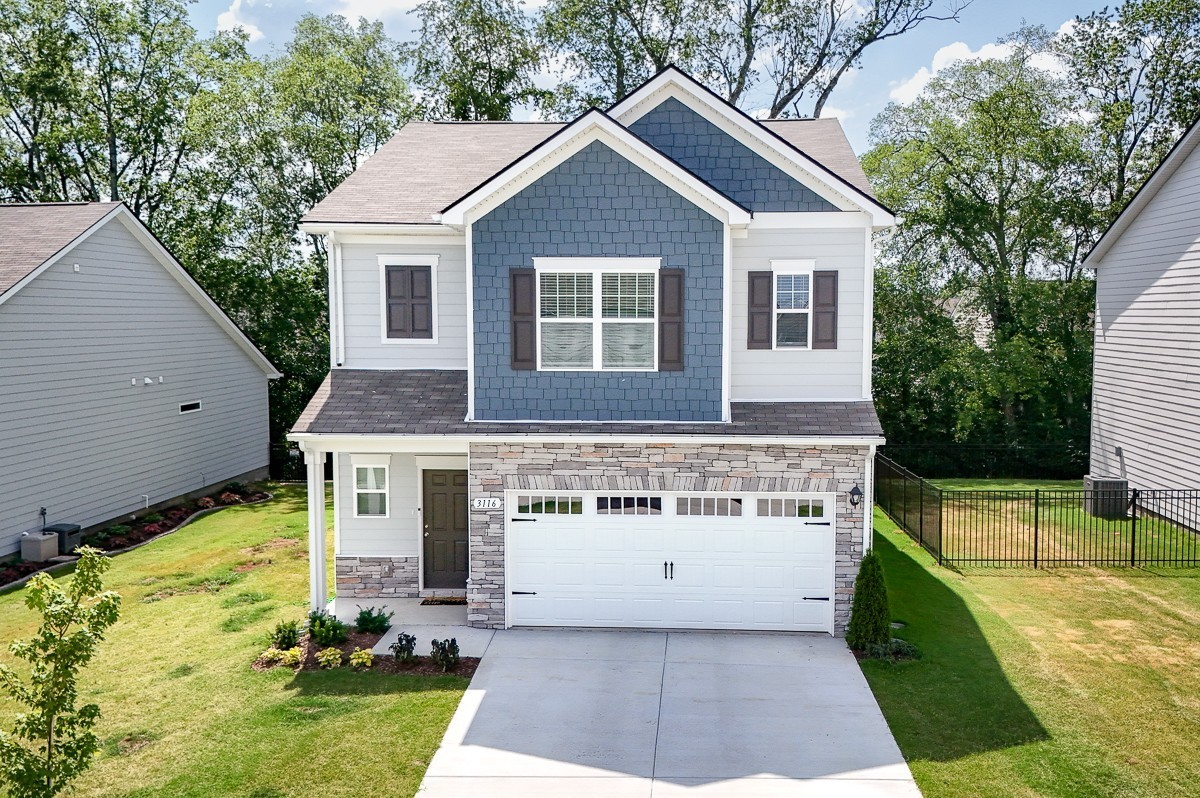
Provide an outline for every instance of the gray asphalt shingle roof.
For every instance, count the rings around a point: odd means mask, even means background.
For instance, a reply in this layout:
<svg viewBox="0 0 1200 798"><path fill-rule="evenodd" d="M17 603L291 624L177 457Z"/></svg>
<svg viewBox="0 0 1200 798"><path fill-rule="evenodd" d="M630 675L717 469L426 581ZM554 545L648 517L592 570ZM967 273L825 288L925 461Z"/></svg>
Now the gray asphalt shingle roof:
<svg viewBox="0 0 1200 798"><path fill-rule="evenodd" d="M674 422L646 423L599 422L466 422L467 382L465 371L433 370L395 371L338 369L329 374L291 430L295 433L339 435L490 436L545 434L780 436L883 436L872 402L742 402L733 404L731 424Z"/></svg>
<svg viewBox="0 0 1200 798"><path fill-rule="evenodd" d="M5 293L119 205L119 203L97 202L87 203L0 204L0 240L4 243L0 249L0 295Z"/></svg>
<svg viewBox="0 0 1200 798"><path fill-rule="evenodd" d="M410 122L301 219L307 223L334 223L428 224L451 203L455 202L565 126L560 123L509 122ZM872 198L871 186L837 119L767 120L765 127Z"/></svg>

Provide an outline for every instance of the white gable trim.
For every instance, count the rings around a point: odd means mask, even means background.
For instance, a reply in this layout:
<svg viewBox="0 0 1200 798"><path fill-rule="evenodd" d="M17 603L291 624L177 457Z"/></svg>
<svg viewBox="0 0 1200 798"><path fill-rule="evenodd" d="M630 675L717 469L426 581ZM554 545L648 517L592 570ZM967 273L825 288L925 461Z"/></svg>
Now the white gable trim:
<svg viewBox="0 0 1200 798"><path fill-rule="evenodd" d="M461 226L480 218L592 143L599 141L716 218L730 225L747 225L751 220L750 212L711 187L642 141L602 112L594 110L588 112L445 210L438 219L442 224Z"/></svg>
<svg viewBox="0 0 1200 798"><path fill-rule="evenodd" d="M864 211L871 215L874 227L885 227L897 224L894 215L881 204L850 186L819 162L783 143L744 114L711 93L689 76L674 68L668 68L611 108L609 114L623 125L630 125L667 99L674 98L699 113L721 130L843 211Z"/></svg>
<svg viewBox="0 0 1200 798"><path fill-rule="evenodd" d="M1120 239L1129 227L1186 160L1200 145L1200 119L1198 119L1183 135L1102 236L1085 258L1082 265L1089 268L1095 268L1108 252Z"/></svg>
<svg viewBox="0 0 1200 798"><path fill-rule="evenodd" d="M44 262L0 297L0 305L10 298L102 228L115 219L120 221L123 225L185 290L216 322L271 380L282 376L236 325L228 317L133 213L123 204L118 204L111 211Z"/></svg>

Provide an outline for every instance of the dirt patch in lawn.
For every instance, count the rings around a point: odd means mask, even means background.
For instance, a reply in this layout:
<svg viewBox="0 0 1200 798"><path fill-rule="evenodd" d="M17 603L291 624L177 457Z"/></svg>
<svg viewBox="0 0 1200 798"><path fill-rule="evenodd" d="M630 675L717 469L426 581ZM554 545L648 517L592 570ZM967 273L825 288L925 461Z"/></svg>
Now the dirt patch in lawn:
<svg viewBox="0 0 1200 798"><path fill-rule="evenodd" d="M263 560L252 560L241 563L233 568L234 571L240 573L245 573L260 568L272 565L273 563L270 558Z"/></svg>
<svg viewBox="0 0 1200 798"><path fill-rule="evenodd" d="M280 537L276 537L253 546L241 549L241 553L254 555L263 553L269 551L293 547L299 545L299 540L294 538Z"/></svg>

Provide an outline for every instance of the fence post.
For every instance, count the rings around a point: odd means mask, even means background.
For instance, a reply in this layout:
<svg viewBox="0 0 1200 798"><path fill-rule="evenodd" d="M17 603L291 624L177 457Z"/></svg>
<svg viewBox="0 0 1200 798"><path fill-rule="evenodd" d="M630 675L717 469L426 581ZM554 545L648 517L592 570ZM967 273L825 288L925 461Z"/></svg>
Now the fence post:
<svg viewBox="0 0 1200 798"><path fill-rule="evenodd" d="M918 521L919 543L924 548L924 503L925 483L923 479L918 482L919 498Z"/></svg>
<svg viewBox="0 0 1200 798"><path fill-rule="evenodd" d="M943 566L944 520L944 510L945 506L944 497L944 491L939 488L937 493L938 499L938 514L939 518L938 527L938 565Z"/></svg>
<svg viewBox="0 0 1200 798"><path fill-rule="evenodd" d="M1130 566L1136 568L1136 546L1137 524L1137 513L1140 491L1135 488L1132 492L1131 519L1131 543Z"/></svg>
<svg viewBox="0 0 1200 798"><path fill-rule="evenodd" d="M1039 532L1039 519L1040 489L1034 489L1034 508L1033 506L1034 517L1033 552L1033 566L1036 570L1038 566Z"/></svg>

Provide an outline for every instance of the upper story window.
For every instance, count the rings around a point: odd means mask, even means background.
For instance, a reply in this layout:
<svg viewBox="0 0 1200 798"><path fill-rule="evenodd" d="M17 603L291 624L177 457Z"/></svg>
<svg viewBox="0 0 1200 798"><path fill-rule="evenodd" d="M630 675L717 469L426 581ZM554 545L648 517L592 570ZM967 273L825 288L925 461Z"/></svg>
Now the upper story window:
<svg viewBox="0 0 1200 798"><path fill-rule="evenodd" d="M787 350L806 349L836 349L838 324L838 272L834 270L815 270L815 262L810 260L771 260L771 271L752 271L748 273L747 349Z"/></svg>
<svg viewBox="0 0 1200 798"><path fill-rule="evenodd" d="M384 342L434 342L436 338L436 274L437 256L425 255L380 256L382 287L382 333Z"/></svg>
<svg viewBox="0 0 1200 798"><path fill-rule="evenodd" d="M658 366L658 259L633 259L611 258L574 261L536 258L538 305L538 366L539 370L622 371L654 371Z"/></svg>
<svg viewBox="0 0 1200 798"><path fill-rule="evenodd" d="M810 267L792 267L791 269L774 271L775 288L774 295L775 321L774 344L776 348L794 347L808 349L811 337L811 311L810 304L812 271Z"/></svg>

